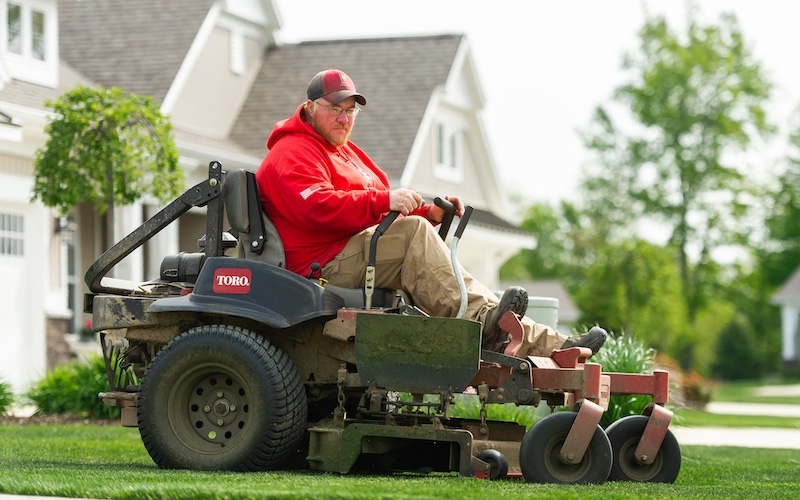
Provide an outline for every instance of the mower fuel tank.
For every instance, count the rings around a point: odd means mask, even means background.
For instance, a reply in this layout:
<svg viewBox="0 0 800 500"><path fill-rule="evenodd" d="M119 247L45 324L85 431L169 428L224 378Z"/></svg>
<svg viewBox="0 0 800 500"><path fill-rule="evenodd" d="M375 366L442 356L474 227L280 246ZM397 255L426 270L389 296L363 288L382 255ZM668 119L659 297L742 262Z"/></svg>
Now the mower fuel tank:
<svg viewBox="0 0 800 500"><path fill-rule="evenodd" d="M166 256L162 261L160 271L161 279L166 282L182 282L195 283L206 257L205 253L196 253L180 252L179 254Z"/></svg>
<svg viewBox="0 0 800 500"><path fill-rule="evenodd" d="M169 312L190 312L226 315L251 319L275 328L286 328L314 318L334 317L338 309L344 306L343 300L316 283L280 267L256 261L223 257L209 257L204 263L198 277L193 292L183 296L159 299L151 304L150 311L154 313Z"/></svg>

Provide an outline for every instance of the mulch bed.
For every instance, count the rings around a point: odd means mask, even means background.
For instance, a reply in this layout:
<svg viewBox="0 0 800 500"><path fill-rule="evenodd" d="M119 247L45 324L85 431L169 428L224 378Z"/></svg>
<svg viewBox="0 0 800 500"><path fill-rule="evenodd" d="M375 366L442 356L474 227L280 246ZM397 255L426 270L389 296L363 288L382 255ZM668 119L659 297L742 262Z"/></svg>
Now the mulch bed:
<svg viewBox="0 0 800 500"><path fill-rule="evenodd" d="M90 419L78 416L70 415L34 415L26 417L22 417L10 415L0 415L0 425L5 424L27 425L44 424L81 424L104 425L120 425L118 419L108 420L110 419Z"/></svg>

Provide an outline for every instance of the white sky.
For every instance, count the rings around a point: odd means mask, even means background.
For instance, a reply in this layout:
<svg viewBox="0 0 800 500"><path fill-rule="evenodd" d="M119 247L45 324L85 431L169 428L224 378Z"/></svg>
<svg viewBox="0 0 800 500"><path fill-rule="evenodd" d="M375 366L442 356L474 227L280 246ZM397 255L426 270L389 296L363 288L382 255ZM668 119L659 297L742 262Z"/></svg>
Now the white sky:
<svg viewBox="0 0 800 500"><path fill-rule="evenodd" d="M486 101L483 118L494 157L507 193L518 192L530 201L576 200L582 162L589 156L575 131L586 128L596 106L608 102L615 87L628 81L621 68L623 54L638 50L638 30L644 25L645 9L652 15L665 14L673 31L684 32L687 4L679 0L404 0L400 1L380 0L275 0L283 23L280 40L291 43L305 40L450 33L466 33ZM720 12L734 12L750 49L775 85L770 116L783 129L790 112L800 104L800 58L796 55L800 42L800 2L781 0L699 0L699 20L718 24ZM756 155L754 162L770 163L772 152Z"/></svg>

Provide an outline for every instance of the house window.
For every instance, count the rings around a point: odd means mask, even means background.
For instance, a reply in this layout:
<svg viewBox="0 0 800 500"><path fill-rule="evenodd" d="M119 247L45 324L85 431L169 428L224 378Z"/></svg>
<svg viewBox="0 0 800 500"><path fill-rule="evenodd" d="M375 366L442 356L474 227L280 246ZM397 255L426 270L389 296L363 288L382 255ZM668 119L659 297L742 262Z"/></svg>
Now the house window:
<svg viewBox="0 0 800 500"><path fill-rule="evenodd" d="M48 87L55 88L58 84L57 4L56 0L0 0L0 55L11 78Z"/></svg>
<svg viewBox="0 0 800 500"><path fill-rule="evenodd" d="M444 147L445 139L445 133L444 126L440 123L437 127L437 145L436 150L437 160L437 164L441 165L445 163L445 151Z"/></svg>
<svg viewBox="0 0 800 500"><path fill-rule="evenodd" d="M449 141L449 146L448 165L452 168L457 168L457 143L455 134L452 134L448 137Z"/></svg>
<svg viewBox="0 0 800 500"><path fill-rule="evenodd" d="M436 137L434 175L438 178L457 183L463 181L463 163L461 150L462 144L462 132L458 128L449 126L443 123L439 123L436 128Z"/></svg>
<svg viewBox="0 0 800 500"><path fill-rule="evenodd" d="M32 10L31 15L32 20L31 39L31 57L34 59L43 61L45 58L45 14L36 10Z"/></svg>
<svg viewBox="0 0 800 500"><path fill-rule="evenodd" d="M242 75L245 71L245 42L244 37L240 31L230 31L230 68L231 72L237 75Z"/></svg>
<svg viewBox="0 0 800 500"><path fill-rule="evenodd" d="M8 2L6 10L7 48L8 52L41 61L45 61L46 53L46 30L45 13L36 9L25 7L20 3Z"/></svg>
<svg viewBox="0 0 800 500"><path fill-rule="evenodd" d="M11 3L7 3L7 50L12 53L18 54L22 54L21 12L21 6Z"/></svg>
<svg viewBox="0 0 800 500"><path fill-rule="evenodd" d="M5 213L0 213L0 256L9 256L20 257L24 255L24 216Z"/></svg>

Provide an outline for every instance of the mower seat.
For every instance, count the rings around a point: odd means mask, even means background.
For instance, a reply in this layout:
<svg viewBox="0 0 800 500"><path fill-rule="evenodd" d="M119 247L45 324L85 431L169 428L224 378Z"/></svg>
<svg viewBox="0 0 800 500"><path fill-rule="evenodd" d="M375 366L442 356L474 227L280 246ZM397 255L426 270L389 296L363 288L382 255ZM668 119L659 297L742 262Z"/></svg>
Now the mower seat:
<svg viewBox="0 0 800 500"><path fill-rule="evenodd" d="M234 230L238 232L238 257L249 260L257 260L280 267L285 267L286 260L283 244L273 223L262 209L254 174L245 170L236 170L226 174L224 193L225 208L229 222Z"/></svg>

